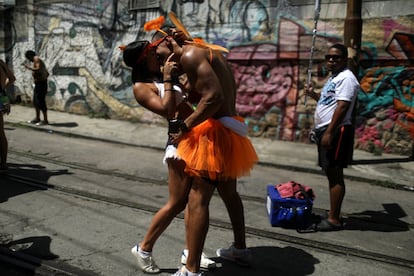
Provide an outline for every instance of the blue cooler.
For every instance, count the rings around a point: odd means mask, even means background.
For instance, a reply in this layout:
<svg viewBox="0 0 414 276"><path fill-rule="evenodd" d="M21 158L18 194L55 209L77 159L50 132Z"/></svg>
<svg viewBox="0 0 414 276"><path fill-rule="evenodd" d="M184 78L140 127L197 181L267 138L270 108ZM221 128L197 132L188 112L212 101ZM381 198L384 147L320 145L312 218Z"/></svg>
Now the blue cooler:
<svg viewBox="0 0 414 276"><path fill-rule="evenodd" d="M311 222L311 218L313 201L310 199L284 198L281 198L277 189L274 185L267 185L267 201L266 205L269 218L271 226L277 226L286 228L290 228L301 229L308 227Z"/></svg>

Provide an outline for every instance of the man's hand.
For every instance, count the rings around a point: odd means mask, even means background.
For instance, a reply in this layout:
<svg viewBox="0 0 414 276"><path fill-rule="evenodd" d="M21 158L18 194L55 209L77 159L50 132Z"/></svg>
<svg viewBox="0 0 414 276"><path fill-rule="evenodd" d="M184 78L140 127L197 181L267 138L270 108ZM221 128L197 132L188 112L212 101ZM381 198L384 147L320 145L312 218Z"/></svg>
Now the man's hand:
<svg viewBox="0 0 414 276"><path fill-rule="evenodd" d="M312 98L317 101L319 100L319 94L315 93L314 90L312 83L309 83L309 85L305 83L304 88L305 92L305 96L306 95Z"/></svg>
<svg viewBox="0 0 414 276"><path fill-rule="evenodd" d="M178 133L169 133L170 138L172 143L176 145L181 141L185 133L182 133L184 132L180 130Z"/></svg>
<svg viewBox="0 0 414 276"><path fill-rule="evenodd" d="M332 146L332 141L333 137L332 134L326 131L325 132L322 137L321 144L321 146L327 149L330 149Z"/></svg>
<svg viewBox="0 0 414 276"><path fill-rule="evenodd" d="M183 137L189 130L187 127L187 126L183 120L177 119L175 120L173 120L169 121L169 128L168 133L173 144L178 144Z"/></svg>
<svg viewBox="0 0 414 276"><path fill-rule="evenodd" d="M190 38L186 36L186 35L183 31L179 30L173 28L172 30L173 34L172 36L177 43L181 45L187 40L190 39Z"/></svg>
<svg viewBox="0 0 414 276"><path fill-rule="evenodd" d="M167 41L170 49L175 55L174 59L178 61L182 54L182 49L175 39L171 37L167 37Z"/></svg>
<svg viewBox="0 0 414 276"><path fill-rule="evenodd" d="M9 103L5 103L5 105L4 103L1 110L0 108L0 112L4 113L5 114L9 115L11 110L11 107Z"/></svg>

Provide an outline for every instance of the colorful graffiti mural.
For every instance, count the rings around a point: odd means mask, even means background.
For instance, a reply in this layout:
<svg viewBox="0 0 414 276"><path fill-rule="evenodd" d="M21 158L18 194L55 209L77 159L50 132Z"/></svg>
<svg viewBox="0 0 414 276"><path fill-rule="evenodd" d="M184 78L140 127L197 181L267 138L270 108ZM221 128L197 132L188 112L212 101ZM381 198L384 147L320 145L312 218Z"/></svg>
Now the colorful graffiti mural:
<svg viewBox="0 0 414 276"><path fill-rule="evenodd" d="M45 61L51 73L47 100L50 108L66 112L154 123L164 123L163 119L147 111L136 103L131 92L130 71L123 64L118 46L137 39L149 39L151 35L142 31L143 23L173 9L193 36L199 36L211 43L222 45L231 50L227 57L233 69L238 87L237 110L248 122L250 135L292 141L308 142L307 135L313 124L313 111L316 103L304 105L303 86L306 75L313 28L312 14L307 18L297 18L299 6L292 6L288 0L237 1L201 0L160 1L160 10L139 10L132 13L128 10L128 0L89 0L75 4L69 3L46 4L19 9L15 9L7 39L13 47L2 48L0 52L12 56L17 79L15 92L21 94L24 101L30 102L32 91L30 72L23 70L24 52L29 49L35 50ZM414 15L391 19L378 16L364 19L363 47L360 55L361 65L360 75L361 87L359 98L356 138L356 147L370 151L409 154L413 138L413 105ZM342 41L343 29L343 18L324 18L322 11L316 43L313 83L316 88L321 87L326 77L323 65L323 55L332 43Z"/></svg>
<svg viewBox="0 0 414 276"><path fill-rule="evenodd" d="M396 152L408 155L412 154L412 145L414 138L414 65L412 62L414 55L414 34L396 32L390 34L391 39L386 39L389 43L386 49L395 59L382 61L382 66L377 66L369 68L363 71L361 82L361 90L358 96L359 103L355 147L377 153L386 152Z"/></svg>

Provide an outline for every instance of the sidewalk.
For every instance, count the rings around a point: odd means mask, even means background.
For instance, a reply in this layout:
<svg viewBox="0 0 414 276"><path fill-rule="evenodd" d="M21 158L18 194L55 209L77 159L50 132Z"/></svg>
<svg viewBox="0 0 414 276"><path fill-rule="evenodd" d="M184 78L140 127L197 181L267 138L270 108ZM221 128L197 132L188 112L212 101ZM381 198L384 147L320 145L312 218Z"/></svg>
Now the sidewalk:
<svg viewBox="0 0 414 276"><path fill-rule="evenodd" d="M50 126L36 126L26 123L34 116L34 108L18 105L13 105L11 114L5 117L5 122L33 127L46 131L115 142L153 148L163 149L166 141L166 130L165 126L137 123L127 121L103 119L49 110L48 113ZM397 186L414 192L414 162L406 156L402 156L387 154L377 156L364 151L354 150L353 160L355 164L344 170L345 177L393 187ZM265 138L251 138L259 157L261 163L283 168L311 172L322 173L316 163L317 157L316 145L276 140L272 140Z"/></svg>

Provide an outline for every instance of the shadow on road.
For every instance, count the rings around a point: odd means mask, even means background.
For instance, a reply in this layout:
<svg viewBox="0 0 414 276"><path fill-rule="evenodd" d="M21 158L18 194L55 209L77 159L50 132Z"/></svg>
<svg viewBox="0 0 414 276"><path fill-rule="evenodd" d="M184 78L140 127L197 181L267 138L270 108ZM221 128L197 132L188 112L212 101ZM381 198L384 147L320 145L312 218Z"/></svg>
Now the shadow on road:
<svg viewBox="0 0 414 276"><path fill-rule="evenodd" d="M41 183L47 183L50 177L57 175L71 174L67 169L59 170L48 170L43 166L35 164L20 164L8 163L9 168L6 173L1 173L1 184L0 203L7 201L11 197L30 192L38 190L43 190L48 189L39 186L35 186L23 185L7 177L9 175L15 175L22 178L33 179Z"/></svg>
<svg viewBox="0 0 414 276"><path fill-rule="evenodd" d="M77 127L78 125L78 123L74 122L69 122L65 123L49 123L50 126L59 127L65 127L70 128Z"/></svg>
<svg viewBox="0 0 414 276"><path fill-rule="evenodd" d="M414 161L414 158L412 157L405 157L401 158L391 158L373 159L355 160L352 161L352 165L359 165L378 164L397 163L410 162Z"/></svg>
<svg viewBox="0 0 414 276"><path fill-rule="evenodd" d="M400 205L396 203L390 203L388 204L383 204L385 210L376 211L368 210L358 213L349 214L346 223L345 229L350 230L371 231L388 232L392 232L409 231L409 224L400 219L407 216L406 212L402 209Z"/></svg>
<svg viewBox="0 0 414 276"><path fill-rule="evenodd" d="M211 258L219 263L219 267L213 270L206 272L202 275L211 276L226 276L230 275L245 276L255 276L290 275L294 275L298 276L303 275L309 275L313 273L315 269L314 265L319 263L319 260L315 258L304 250L289 246L284 247L269 246L265 247L250 247L253 255L253 265L250 267L242 267L234 263L223 260L219 258ZM174 273L177 269L168 269L162 271L165 272Z"/></svg>
<svg viewBox="0 0 414 276"><path fill-rule="evenodd" d="M58 258L59 256L52 253L50 249L50 245L52 240L49 236L38 236L36 237L29 237L17 240L12 241L2 246L6 247L15 252L19 252L45 260L52 260Z"/></svg>

